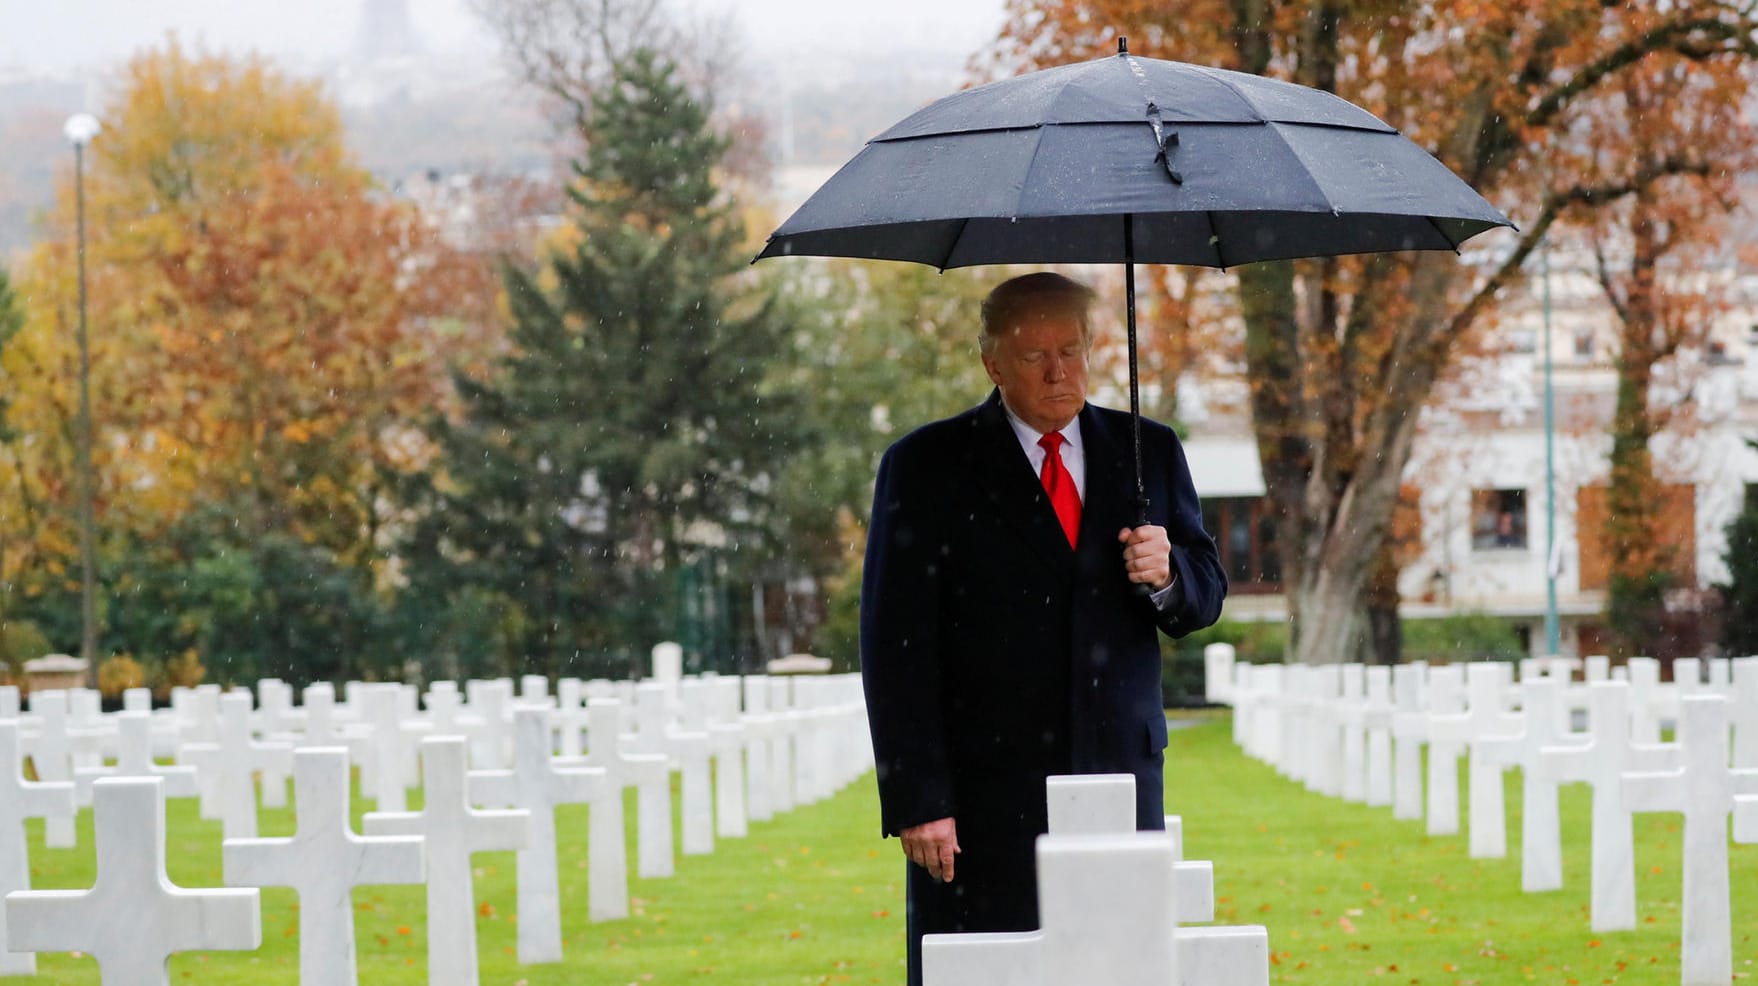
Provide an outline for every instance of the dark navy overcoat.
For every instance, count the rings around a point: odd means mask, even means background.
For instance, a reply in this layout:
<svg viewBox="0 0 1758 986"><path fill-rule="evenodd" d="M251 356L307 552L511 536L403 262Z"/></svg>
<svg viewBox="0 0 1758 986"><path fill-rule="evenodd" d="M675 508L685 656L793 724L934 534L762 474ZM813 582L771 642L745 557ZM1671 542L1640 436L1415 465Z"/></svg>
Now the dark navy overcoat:
<svg viewBox="0 0 1758 986"><path fill-rule="evenodd" d="M912 432L889 448L878 469L861 601L861 659L878 774L884 835L942 817L955 818L960 846L952 884L937 884L921 867L909 866L908 899L911 982L919 981L919 935L935 932L1025 930L1038 926L1033 841L1046 830L1045 779L1056 774L1128 772L1136 775L1138 829L1163 828L1163 758L1167 740L1161 693L1160 631L1177 638L1217 620L1227 585L1176 435L1164 425L1143 420L1142 441L1149 521L1168 530L1177 585L1159 609L1127 580L1117 532L1135 524L1129 415L1089 404L1079 414L1086 475L1078 550L1071 548L994 392L983 405Z"/></svg>

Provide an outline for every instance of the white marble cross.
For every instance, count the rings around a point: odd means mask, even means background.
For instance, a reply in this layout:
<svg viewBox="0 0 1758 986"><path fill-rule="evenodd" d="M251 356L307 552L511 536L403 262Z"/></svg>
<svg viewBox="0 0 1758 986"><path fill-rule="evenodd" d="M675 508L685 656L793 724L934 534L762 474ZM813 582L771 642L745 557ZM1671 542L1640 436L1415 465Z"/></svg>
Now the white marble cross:
<svg viewBox="0 0 1758 986"><path fill-rule="evenodd" d="M603 771L604 779L597 787L589 806L588 835L588 893L589 919L595 922L625 918L629 913L629 901L623 790L629 782L629 773L641 770L663 770L663 761L622 755L619 743L624 705L617 699L593 698L588 700L588 756L585 762Z"/></svg>
<svg viewBox="0 0 1758 986"><path fill-rule="evenodd" d="M708 686L702 679L691 677L678 682L679 728L666 732L668 751L680 766L681 778L680 803L681 816L680 849L686 856L713 853L715 836L712 768L713 740L708 730L707 698Z"/></svg>
<svg viewBox="0 0 1758 986"><path fill-rule="evenodd" d="M1093 833L1091 827L1108 828L1111 814L1133 827L1133 797L1106 791L1107 782L1082 779L1076 783L1100 802L1091 812L1052 803L1052 817L1090 830L1081 834L1051 833L1040 838L1036 847L1041 930L1032 932L929 935L922 942L925 986L1060 986L1071 983L1100 983L1111 986L1263 986L1268 983L1269 957L1267 934L1263 928L1176 928L1178 910L1177 839L1171 832Z"/></svg>
<svg viewBox="0 0 1758 986"><path fill-rule="evenodd" d="M1283 775L1305 785L1312 746L1311 733L1311 715L1314 704L1313 693L1317 685L1315 668L1303 665L1285 666L1286 683L1280 706L1282 721L1280 733L1281 749L1274 764Z"/></svg>
<svg viewBox="0 0 1758 986"><path fill-rule="evenodd" d="M1258 700L1256 683L1254 679L1255 667L1247 662L1234 662L1233 667L1233 678L1227 688L1232 712L1232 733L1235 744L1246 749L1250 749Z"/></svg>
<svg viewBox="0 0 1758 986"><path fill-rule="evenodd" d="M471 855L476 852L524 849L531 815L525 810L478 811L469 806L466 789L467 741L463 736L446 735L426 738L420 744L425 808L417 813L367 813L362 822L366 835L412 835L424 838L427 859L428 981L431 986L477 986L479 971Z"/></svg>
<svg viewBox="0 0 1758 986"><path fill-rule="evenodd" d="M361 837L352 831L349 815L349 757L344 748L308 748L295 751L293 764L296 832L291 838L227 839L222 846L224 879L229 886L294 888L299 898L300 982L330 986L353 986L357 981L352 888L365 885L422 883L425 873L421 838L415 837Z"/></svg>
<svg viewBox="0 0 1758 986"><path fill-rule="evenodd" d="M538 674L521 675L517 703L518 707L534 707L548 709L554 705L549 692L549 684L547 676Z"/></svg>
<svg viewBox="0 0 1758 986"><path fill-rule="evenodd" d="M169 986L168 956L182 951L253 950L261 945L260 892L254 889L185 889L170 882L166 870L164 802L158 778L109 778L96 782L94 813L96 876L90 891L20 891L6 897L5 912L10 948L16 951L80 951L95 957L104 982L146 986Z"/></svg>
<svg viewBox="0 0 1758 986"><path fill-rule="evenodd" d="M1758 657L1748 656L1733 659L1731 677L1733 732L1733 765L1743 769L1758 769Z"/></svg>
<svg viewBox="0 0 1758 986"><path fill-rule="evenodd" d="M431 729L428 738L450 736L468 736L468 731L462 719L462 704L463 698L454 681L435 681L424 698Z"/></svg>
<svg viewBox="0 0 1758 986"><path fill-rule="evenodd" d="M547 713L543 708L517 708L514 713L514 765L510 771L471 771L468 781L471 802L482 804L509 804L529 812L527 844L517 852L518 960L523 964L558 962L563 960L560 895L557 868L555 809L558 805L590 802L608 785L602 769L557 766L552 758ZM599 850L589 832L589 850Z"/></svg>
<svg viewBox="0 0 1758 986"><path fill-rule="evenodd" d="M151 718L148 712L126 711L116 716L119 739L118 761L114 766L76 769L74 783L77 802L82 807L91 807L94 782L104 777L161 777L164 781L163 791L166 798L184 798L197 796L196 768L185 766L161 766L152 759Z"/></svg>
<svg viewBox="0 0 1758 986"><path fill-rule="evenodd" d="M1341 666L1340 672L1340 695L1335 704L1335 714L1341 737L1341 754L1340 795L1344 801L1363 804L1367 798L1367 763L1368 701L1365 689L1365 667L1354 663Z"/></svg>
<svg viewBox="0 0 1758 986"><path fill-rule="evenodd" d="M562 678L557 683L557 706L551 716L552 725L558 735L558 753L564 759L574 759L583 755L584 746L582 740L588 725L589 716L585 704L583 682L576 678Z"/></svg>
<svg viewBox="0 0 1758 986"><path fill-rule="evenodd" d="M816 803L826 795L824 754L832 742L831 709L823 688L826 679L807 676L790 676L791 701L789 717L792 721L793 777L792 794L793 806L797 808Z"/></svg>
<svg viewBox="0 0 1758 986"><path fill-rule="evenodd" d="M1661 683L1660 661L1647 657L1632 657L1625 663L1631 689L1629 703L1632 739L1639 744L1654 745L1661 741L1661 718L1677 713L1677 704L1674 689Z"/></svg>
<svg viewBox="0 0 1758 986"><path fill-rule="evenodd" d="M22 771L23 762L17 719L0 721L0 899L11 892L30 889L30 870L25 819L74 815L75 807L73 785L67 782L36 782L25 780ZM6 923L0 920L0 975L34 975L36 971L35 954L8 952Z"/></svg>
<svg viewBox="0 0 1758 986"><path fill-rule="evenodd" d="M1456 735L1466 726L1464 680L1464 668L1457 665L1441 665L1428 670L1424 735L1428 743L1426 831L1431 836L1455 835L1459 830L1459 794L1457 780L1457 761L1465 746ZM1442 729L1441 722L1453 723L1452 729Z"/></svg>
<svg viewBox="0 0 1758 986"><path fill-rule="evenodd" d="M295 748L340 746L345 745L334 716L336 699L334 685L328 681L312 683L304 688L302 695L302 706L303 720L301 737Z"/></svg>
<svg viewBox="0 0 1758 986"><path fill-rule="evenodd" d="M1392 700L1392 669L1385 666L1372 666L1365 670L1366 697L1363 712L1363 724L1366 731L1365 770L1365 802L1371 806L1390 806L1394 799L1394 779L1392 753L1392 728L1395 710Z"/></svg>
<svg viewBox="0 0 1758 986"><path fill-rule="evenodd" d="M1735 797L1733 835L1734 841L1744 844L1758 844L1758 795L1743 795Z"/></svg>
<svg viewBox="0 0 1758 986"><path fill-rule="evenodd" d="M767 821L775 815L775 808L771 796L772 757L770 750L772 737L776 734L776 720L768 711L769 686L767 676L747 675L741 680L744 691L744 711L740 721L745 727L748 744L746 769L747 791L747 816L752 821Z"/></svg>
<svg viewBox="0 0 1758 986"><path fill-rule="evenodd" d="M67 692L63 690L41 690L29 696L29 704L39 723L39 728L34 738L26 745L38 779L45 782L69 782L73 780L72 766L74 742L71 733ZM45 819L44 845L53 848L71 848L76 845L77 833L75 816L52 815Z"/></svg>
<svg viewBox="0 0 1758 986"><path fill-rule="evenodd" d="M220 707L220 741L213 757L214 768L220 777L218 790L220 817L225 839L251 839L257 835L257 798L255 774L258 769L283 777L290 771L292 752L287 744L256 741L251 732L252 699L249 692L233 692L222 696Z"/></svg>
<svg viewBox="0 0 1758 986"><path fill-rule="evenodd" d="M709 712L708 729L715 766L716 832L722 838L742 838L749 832L745 808L744 754L745 746L745 728L740 722L741 683L738 677L717 678L707 680Z"/></svg>
<svg viewBox="0 0 1758 986"><path fill-rule="evenodd" d="M1322 665L1312 669L1312 690L1305 693L1312 699L1307 711L1307 742L1303 745L1306 758L1303 780L1308 790L1337 798L1342 792L1343 729L1339 714L1341 684L1340 668L1336 665Z"/></svg>
<svg viewBox="0 0 1758 986"><path fill-rule="evenodd" d="M1520 720L1505 712L1503 705L1510 665L1492 662L1473 662L1468 668L1469 709L1462 715L1430 715L1430 746L1448 741L1468 744L1469 810L1468 854L1472 858L1503 858L1507 850L1503 766L1483 756L1481 745L1485 740L1504 738L1520 728Z"/></svg>
<svg viewBox="0 0 1758 986"><path fill-rule="evenodd" d="M399 706L401 685L394 683L373 683L360 686L357 690L362 707L362 718L370 728L365 764L370 768L362 771L361 784L363 796L373 796L378 811L400 813L406 809L406 790L410 779L404 773L407 761L403 747L405 734L401 728L402 716Z"/></svg>
<svg viewBox="0 0 1758 986"><path fill-rule="evenodd" d="M1046 782L1047 828L1050 835L1092 835L1125 834L1136 831L1135 777L1131 774L1099 774L1049 777ZM1214 918L1213 866L1210 861L1187 861L1183 859L1181 818L1166 815L1166 830L1174 840L1173 885L1175 896L1174 921L1181 924L1213 922Z"/></svg>
<svg viewBox="0 0 1758 986"><path fill-rule="evenodd" d="M300 717L293 705L294 692L291 686L277 679L267 678L258 682L257 695L256 729L266 741L279 744L288 752L268 758L259 765L261 778L260 796L264 808L281 808L286 806L291 767L291 754Z"/></svg>
<svg viewBox="0 0 1758 986"><path fill-rule="evenodd" d="M1563 687L1562 679L1542 676L1528 679L1520 684L1522 699L1522 731L1515 735L1478 741L1478 751L1491 763L1520 768L1522 776L1522 891L1530 893L1561 889L1564 884L1557 782L1537 768L1545 749L1580 747L1581 738L1560 735L1557 727Z"/></svg>
<svg viewBox="0 0 1758 986"><path fill-rule="evenodd" d="M1232 688L1236 658L1236 650L1232 644L1219 642L1206 645L1203 651L1205 698L1211 704L1234 705Z"/></svg>
<svg viewBox="0 0 1758 986"><path fill-rule="evenodd" d="M1424 711L1429 667L1422 661L1396 666L1392 672L1394 707L1392 722L1393 754L1393 814L1395 819L1416 821L1424 819L1425 803L1422 762L1423 747L1427 740L1427 718ZM1455 782L1454 826L1456 831L1456 786Z"/></svg>
<svg viewBox="0 0 1758 986"><path fill-rule="evenodd" d="M637 781L637 871L643 878L664 878L674 875L673 838L670 777L673 760L669 754L666 703L670 688L661 682L643 681L636 687L634 753L658 761L664 769L651 769L641 773ZM595 754L600 739L595 733L591 738ZM705 753L705 736L701 747Z"/></svg>
<svg viewBox="0 0 1758 986"><path fill-rule="evenodd" d="M1684 817L1681 963L1684 986L1721 986L1732 982L1732 939L1729 882L1728 821L1736 795L1758 795L1758 772L1730 769L1727 700L1715 695L1686 695L1679 700L1679 739L1684 763L1679 769L1660 773L1625 773L1623 791L1632 812L1681 812Z"/></svg>
<svg viewBox="0 0 1758 986"><path fill-rule="evenodd" d="M101 766L106 752L114 746L115 733L113 725L103 717L101 695L94 689L74 688L67 691L69 704L68 732L71 742L72 768Z"/></svg>
<svg viewBox="0 0 1758 986"><path fill-rule="evenodd" d="M475 728L470 737L471 764L474 768L493 770L506 768L510 763L509 752L511 748L511 709L513 702L513 684L507 679L481 680L474 679L466 682L466 706L469 713L466 722Z"/></svg>
<svg viewBox="0 0 1758 986"><path fill-rule="evenodd" d="M1624 798L1623 775L1629 771L1671 770L1679 763L1677 746L1632 743L1628 682L1605 680L1588 685L1590 737L1581 746L1544 748L1536 771L1557 782L1585 782L1592 786L1590 926L1593 931L1633 930L1636 926L1634 855L1632 820Z"/></svg>
<svg viewBox="0 0 1758 986"><path fill-rule="evenodd" d="M794 739L799 727L800 717L792 711L792 690L790 680L785 676L769 677L768 711L772 719L769 748L771 758L769 782L770 809L777 814L789 812L796 806L793 764L794 754Z"/></svg>
<svg viewBox="0 0 1758 986"><path fill-rule="evenodd" d="M1263 665L1254 668L1251 678L1255 698L1251 732L1248 747L1258 759L1274 765L1282 749L1283 708L1285 667L1281 665Z"/></svg>

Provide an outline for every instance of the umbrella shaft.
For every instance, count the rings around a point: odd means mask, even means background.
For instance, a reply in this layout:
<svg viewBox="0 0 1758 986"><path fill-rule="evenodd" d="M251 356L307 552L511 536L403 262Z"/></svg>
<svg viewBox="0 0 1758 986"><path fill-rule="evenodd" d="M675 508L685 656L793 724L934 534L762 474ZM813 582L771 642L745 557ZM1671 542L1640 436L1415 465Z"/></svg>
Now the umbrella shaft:
<svg viewBox="0 0 1758 986"><path fill-rule="evenodd" d="M1138 527L1147 524L1149 501L1146 495L1143 479L1136 321L1136 301L1133 238L1133 216L1126 212L1123 217L1126 283L1127 339L1129 374L1129 387L1137 516L1136 523Z"/></svg>

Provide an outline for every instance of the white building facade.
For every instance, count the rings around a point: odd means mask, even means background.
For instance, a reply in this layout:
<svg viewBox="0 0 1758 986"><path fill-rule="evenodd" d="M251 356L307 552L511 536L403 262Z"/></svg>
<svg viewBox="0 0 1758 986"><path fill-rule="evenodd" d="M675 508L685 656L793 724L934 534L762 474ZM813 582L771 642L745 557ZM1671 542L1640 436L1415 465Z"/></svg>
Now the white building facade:
<svg viewBox="0 0 1758 986"><path fill-rule="evenodd" d="M1498 329L1499 353L1467 361L1424 411L1423 428L1405 479L1420 508L1420 546L1400 575L1401 616L1420 619L1470 612L1505 618L1536 655L1544 649L1548 580L1554 576L1563 654L1601 651L1607 564L1597 536L1603 519L1617 378L1613 362L1617 326L1596 282L1584 272L1553 277L1554 305L1550 330L1555 418L1553 429L1554 539L1546 480L1543 315L1536 282ZM1747 443L1758 431L1758 286L1736 284L1732 293L1745 298L1715 318L1707 347L1682 354L1657 370L1650 404L1665 415L1665 426L1650 444L1657 477L1667 491L1662 513L1668 547L1675 552L1674 587L1666 597L1670 620L1702 631L1691 647L1713 647L1713 626L1701 616L1715 606L1711 586L1727 579L1725 530L1750 496L1758 497L1758 454ZM1274 554L1275 533L1238 380L1180 382L1180 410L1192 432L1185 445L1208 523L1234 584L1224 617L1246 622L1287 619Z"/></svg>

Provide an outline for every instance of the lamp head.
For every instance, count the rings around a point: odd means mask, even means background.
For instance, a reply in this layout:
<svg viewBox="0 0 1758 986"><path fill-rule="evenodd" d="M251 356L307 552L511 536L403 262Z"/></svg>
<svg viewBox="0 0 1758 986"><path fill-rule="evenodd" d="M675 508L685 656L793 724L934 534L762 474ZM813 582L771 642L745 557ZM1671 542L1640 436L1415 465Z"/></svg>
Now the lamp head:
<svg viewBox="0 0 1758 986"><path fill-rule="evenodd" d="M64 125L64 134L70 143L83 149L101 130L101 125L96 117L88 113L79 113L69 118Z"/></svg>

